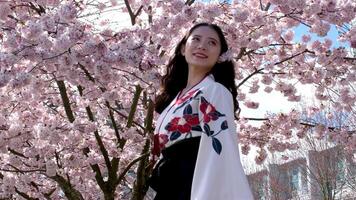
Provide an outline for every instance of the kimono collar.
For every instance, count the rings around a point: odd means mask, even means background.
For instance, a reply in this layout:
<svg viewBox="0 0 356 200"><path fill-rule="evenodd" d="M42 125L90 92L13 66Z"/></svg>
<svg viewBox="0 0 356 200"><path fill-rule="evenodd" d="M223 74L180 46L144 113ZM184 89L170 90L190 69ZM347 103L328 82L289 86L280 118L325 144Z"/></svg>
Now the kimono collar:
<svg viewBox="0 0 356 200"><path fill-rule="evenodd" d="M186 94L190 92L191 91L196 90L196 89L201 87L202 86L206 85L207 83L211 81L215 81L215 79L213 75L211 74L206 75L202 80L201 80L192 87L187 91L184 93Z"/></svg>

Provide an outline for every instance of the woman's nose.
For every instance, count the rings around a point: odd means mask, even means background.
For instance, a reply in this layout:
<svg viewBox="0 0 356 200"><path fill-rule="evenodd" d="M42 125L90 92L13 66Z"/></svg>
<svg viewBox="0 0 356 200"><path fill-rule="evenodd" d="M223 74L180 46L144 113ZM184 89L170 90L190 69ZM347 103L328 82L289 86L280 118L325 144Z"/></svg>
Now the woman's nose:
<svg viewBox="0 0 356 200"><path fill-rule="evenodd" d="M206 44L204 42L200 42L198 45L198 49L204 49L205 51L206 47Z"/></svg>

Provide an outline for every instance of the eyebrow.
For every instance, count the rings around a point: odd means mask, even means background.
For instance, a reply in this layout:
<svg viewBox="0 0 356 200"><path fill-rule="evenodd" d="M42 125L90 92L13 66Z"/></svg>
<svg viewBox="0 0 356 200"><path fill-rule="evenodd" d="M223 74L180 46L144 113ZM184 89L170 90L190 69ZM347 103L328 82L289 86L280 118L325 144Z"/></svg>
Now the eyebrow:
<svg viewBox="0 0 356 200"><path fill-rule="evenodd" d="M211 39L217 42L218 42L218 40L214 38L210 37L208 38ZM200 35L193 35L193 37L203 37Z"/></svg>

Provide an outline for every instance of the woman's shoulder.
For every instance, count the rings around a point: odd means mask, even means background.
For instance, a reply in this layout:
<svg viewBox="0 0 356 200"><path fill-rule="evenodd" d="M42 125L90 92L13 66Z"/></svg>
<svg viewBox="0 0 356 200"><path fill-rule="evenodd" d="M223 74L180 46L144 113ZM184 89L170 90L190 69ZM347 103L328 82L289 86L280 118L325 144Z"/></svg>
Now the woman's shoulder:
<svg viewBox="0 0 356 200"><path fill-rule="evenodd" d="M231 92L222 84L218 82L216 82L212 77L201 89L202 93L208 95L214 95L221 96L219 95L228 96L232 96Z"/></svg>

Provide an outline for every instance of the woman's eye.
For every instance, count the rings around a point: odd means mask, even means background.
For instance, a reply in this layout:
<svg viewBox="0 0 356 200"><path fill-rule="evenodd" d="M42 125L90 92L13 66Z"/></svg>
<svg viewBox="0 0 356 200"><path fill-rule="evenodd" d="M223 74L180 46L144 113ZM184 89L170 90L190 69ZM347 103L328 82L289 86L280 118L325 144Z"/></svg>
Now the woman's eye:
<svg viewBox="0 0 356 200"><path fill-rule="evenodd" d="M199 41L201 39L194 37L196 38L192 38L193 41Z"/></svg>
<svg viewBox="0 0 356 200"><path fill-rule="evenodd" d="M214 45L215 47L216 43L215 41L210 41L209 43L210 45Z"/></svg>

